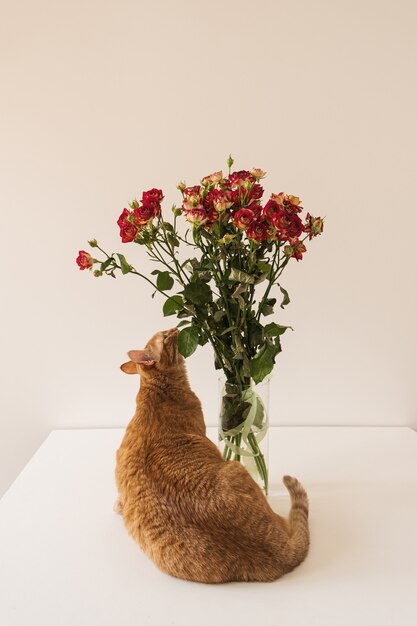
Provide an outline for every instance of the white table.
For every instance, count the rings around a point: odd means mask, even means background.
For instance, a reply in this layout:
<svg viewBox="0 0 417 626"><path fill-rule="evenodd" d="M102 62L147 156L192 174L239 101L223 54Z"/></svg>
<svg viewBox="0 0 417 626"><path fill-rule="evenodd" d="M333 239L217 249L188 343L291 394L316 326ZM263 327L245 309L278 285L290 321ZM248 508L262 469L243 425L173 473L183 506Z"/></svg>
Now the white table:
<svg viewBox="0 0 417 626"><path fill-rule="evenodd" d="M111 510L116 494L113 474L115 451L123 435L122 429L53 431L0 502L0 625L5 626L222 626L226 624L266 626L417 626L417 433L407 428L300 427L270 429L270 465L273 484L278 485L280 476L286 472L300 478L309 493L311 506L311 549L306 561L292 573L273 583L237 583L215 586L190 583L169 577L158 571L127 534L121 518ZM273 502L273 507L286 514L290 499L282 492Z"/></svg>

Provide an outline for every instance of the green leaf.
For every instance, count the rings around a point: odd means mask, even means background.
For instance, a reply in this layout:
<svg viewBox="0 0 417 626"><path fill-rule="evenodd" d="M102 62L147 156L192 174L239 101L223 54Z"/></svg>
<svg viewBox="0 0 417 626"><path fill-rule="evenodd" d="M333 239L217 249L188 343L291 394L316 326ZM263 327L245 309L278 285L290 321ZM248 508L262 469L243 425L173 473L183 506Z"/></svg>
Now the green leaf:
<svg viewBox="0 0 417 626"><path fill-rule="evenodd" d="M183 293L185 298L194 304L198 305L205 304L212 301L212 293L210 287L206 283L202 282L196 282L194 283L190 283L185 286Z"/></svg>
<svg viewBox="0 0 417 626"><path fill-rule="evenodd" d="M269 278L272 268L272 267L268 262L264 261L259 261L257 265L258 265L259 270Z"/></svg>
<svg viewBox="0 0 417 626"><path fill-rule="evenodd" d="M287 291L281 286L280 287L280 291L281 291L283 295L283 299L280 306L283 308L288 304L290 303L290 299Z"/></svg>
<svg viewBox="0 0 417 626"><path fill-rule="evenodd" d="M100 267L101 271L103 271L115 260L111 257L110 256L107 260L102 263Z"/></svg>
<svg viewBox="0 0 417 626"><path fill-rule="evenodd" d="M182 321L177 324L177 328L179 328L183 326L191 324L191 320L184 320Z"/></svg>
<svg viewBox="0 0 417 626"><path fill-rule="evenodd" d="M215 312L213 317L216 322L218 322L226 315L226 311L224 310L219 310Z"/></svg>
<svg viewBox="0 0 417 626"><path fill-rule="evenodd" d="M199 333L199 342L198 342L200 346L201 346L205 345L208 341L208 337L203 333Z"/></svg>
<svg viewBox="0 0 417 626"><path fill-rule="evenodd" d="M211 230L214 236L217 238L220 236L220 227L218 222L214 222L211 227Z"/></svg>
<svg viewBox="0 0 417 626"><path fill-rule="evenodd" d="M270 337L275 337L281 335L289 328L293 331L293 328L289 326L283 326L273 322L271 323L266 325L264 329L265 335L265 336Z"/></svg>
<svg viewBox="0 0 417 626"><path fill-rule="evenodd" d="M170 243L172 247L179 247L180 244L178 239L174 233L170 232L168 232L167 235L167 239L169 243Z"/></svg>
<svg viewBox="0 0 417 626"><path fill-rule="evenodd" d="M124 256L124 255L117 253L117 255L119 259L121 267L122 274L124 275L130 272L132 268L133 267L129 264L127 262Z"/></svg>
<svg viewBox="0 0 417 626"><path fill-rule="evenodd" d="M245 307L245 301L242 296L241 294L246 292L247 290L247 285L241 283L237 285L237 286L233 293L232 292L231 297L237 300L242 311Z"/></svg>
<svg viewBox="0 0 417 626"><path fill-rule="evenodd" d="M276 299L274 298L269 298L271 299L266 299L261 308L261 314L265 316L272 314L274 310L274 306L276 303Z"/></svg>
<svg viewBox="0 0 417 626"><path fill-rule="evenodd" d="M220 336L222 336L230 332L231 331L236 329L236 326L231 326L227 328L220 333Z"/></svg>
<svg viewBox="0 0 417 626"><path fill-rule="evenodd" d="M248 321L248 325L249 343L250 347L255 347L259 345L263 342L264 337L264 333L263 326L254 319Z"/></svg>
<svg viewBox="0 0 417 626"><path fill-rule="evenodd" d="M158 272L157 283L157 287L162 290L164 291L169 290L173 287L174 283L174 281L168 271Z"/></svg>
<svg viewBox="0 0 417 626"><path fill-rule="evenodd" d="M249 284L253 284L255 281L255 277L237 268L232 267L230 272L229 279L229 280L242 283Z"/></svg>
<svg viewBox="0 0 417 626"><path fill-rule="evenodd" d="M209 282L212 278L212 272L209 270L204 270L202 271L197 271L195 275L196 275L197 280L199 280L203 282Z"/></svg>
<svg viewBox="0 0 417 626"><path fill-rule="evenodd" d="M166 316L172 315L176 312L183 308L183 298L179 295L175 295L166 300L163 307L163 315Z"/></svg>
<svg viewBox="0 0 417 626"><path fill-rule="evenodd" d="M180 332L178 336L178 348L181 355L186 358L195 352L199 342L199 338L198 329L195 327L191 327L187 328L183 328Z"/></svg>
<svg viewBox="0 0 417 626"><path fill-rule="evenodd" d="M277 354L278 350L276 346L267 341L261 348L256 356L251 361L250 367L251 371L251 376L256 384L260 383L273 369L275 361L275 355Z"/></svg>

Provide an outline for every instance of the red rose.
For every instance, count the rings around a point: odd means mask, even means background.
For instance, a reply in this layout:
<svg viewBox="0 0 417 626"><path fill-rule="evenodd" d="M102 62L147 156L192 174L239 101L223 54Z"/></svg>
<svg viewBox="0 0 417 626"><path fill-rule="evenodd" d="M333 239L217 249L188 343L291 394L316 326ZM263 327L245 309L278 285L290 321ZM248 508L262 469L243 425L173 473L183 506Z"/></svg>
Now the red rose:
<svg viewBox="0 0 417 626"><path fill-rule="evenodd" d="M94 262L92 257L88 252L81 250L76 260L76 262L78 265L80 270L90 269L93 265Z"/></svg>
<svg viewBox="0 0 417 626"><path fill-rule="evenodd" d="M253 211L255 215L255 218L258 219L261 217L262 211L263 210L261 205L260 205L257 201L253 202L246 207L244 207Z"/></svg>
<svg viewBox="0 0 417 626"><path fill-rule="evenodd" d="M245 230L254 221L255 217L254 211L248 208L244 208L237 211L234 215L233 219L235 226L241 230Z"/></svg>
<svg viewBox="0 0 417 626"><path fill-rule="evenodd" d="M139 207L134 209L133 213L135 220L136 225L140 226L145 224L151 221L155 217L160 215L160 204L149 200L146 205L139 206Z"/></svg>
<svg viewBox="0 0 417 626"><path fill-rule="evenodd" d="M145 206L148 202L154 203L155 202L159 204L163 199L164 198L162 190L159 190L155 188L152 189L147 191L143 191L142 198L142 202Z"/></svg>
<svg viewBox="0 0 417 626"><path fill-rule="evenodd" d="M200 194L200 187L199 185L195 185L197 186L189 187L185 188L183 191L184 195L188 197L189 196L199 196Z"/></svg>
<svg viewBox="0 0 417 626"><path fill-rule="evenodd" d="M268 224L264 221L256 221L251 223L247 229L246 233L248 237L254 240L259 242L265 240L269 237L269 228Z"/></svg>
<svg viewBox="0 0 417 626"><path fill-rule="evenodd" d="M218 189L211 189L207 194L204 199L204 206L209 210L213 209L218 212L223 212L230 208L233 203L229 192Z"/></svg>
<svg viewBox="0 0 417 626"><path fill-rule="evenodd" d="M118 226L121 228L122 228L130 223L127 218L130 214L130 212L125 208L124 208L122 213L119 217L117 221Z"/></svg>
<svg viewBox="0 0 417 626"><path fill-rule="evenodd" d="M214 222L218 221L219 219L219 212L213 207L206 209L207 224L210 225Z"/></svg>
<svg viewBox="0 0 417 626"><path fill-rule="evenodd" d="M281 210L280 212L272 216L270 220L272 224L277 230L278 239L283 240L300 236L303 231L303 225L301 220L296 213L288 213L284 210Z"/></svg>
<svg viewBox="0 0 417 626"><path fill-rule="evenodd" d="M247 200L247 201L251 201L256 200L262 198L264 192L263 188L260 184L256 183L257 184L254 184L248 195Z"/></svg>
<svg viewBox="0 0 417 626"><path fill-rule="evenodd" d="M262 214L265 219L269 221L271 221L272 217L279 213L282 209L282 207L275 200L271 199L266 203L266 204L263 209Z"/></svg>
<svg viewBox="0 0 417 626"><path fill-rule="evenodd" d="M241 170L242 171L233 172L233 173L229 175L229 180L232 185L237 186L243 186L247 180L249 183L253 183L255 180L253 176L249 171Z"/></svg>
<svg viewBox="0 0 417 626"><path fill-rule="evenodd" d="M133 241L136 237L138 230L137 226L129 222L128 222L126 226L121 227L120 231L120 235L123 243L127 243Z"/></svg>
<svg viewBox="0 0 417 626"><path fill-rule="evenodd" d="M128 218L132 213L125 208L119 217L117 223L120 229L120 235L123 243L131 242L135 239L138 229L134 224L130 222Z"/></svg>

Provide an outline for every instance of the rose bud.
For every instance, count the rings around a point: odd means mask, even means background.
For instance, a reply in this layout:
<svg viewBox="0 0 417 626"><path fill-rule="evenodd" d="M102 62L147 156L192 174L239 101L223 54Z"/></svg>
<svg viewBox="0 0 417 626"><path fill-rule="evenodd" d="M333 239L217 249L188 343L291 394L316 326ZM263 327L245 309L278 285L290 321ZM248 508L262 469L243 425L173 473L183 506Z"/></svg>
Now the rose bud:
<svg viewBox="0 0 417 626"><path fill-rule="evenodd" d="M100 270L94 270L93 274L95 278L96 277L101 277L103 274L104 273Z"/></svg>
<svg viewBox="0 0 417 626"><path fill-rule="evenodd" d="M180 181L177 185L177 187L176 188L182 192L186 189L186 185L185 181Z"/></svg>
<svg viewBox="0 0 417 626"><path fill-rule="evenodd" d="M78 265L80 270L90 269L93 265L94 261L92 257L88 252L81 250L76 260L76 262Z"/></svg>
<svg viewBox="0 0 417 626"><path fill-rule="evenodd" d="M244 208L237 211L234 215L233 219L235 226L241 230L245 230L255 219L255 215L252 209Z"/></svg>
<svg viewBox="0 0 417 626"><path fill-rule="evenodd" d="M320 235L323 231L324 222L323 218L319 217L314 217L307 213L306 219L306 223L303 228L305 232L309 233L309 240L316 236Z"/></svg>
<svg viewBox="0 0 417 626"><path fill-rule="evenodd" d="M173 205L171 209L174 215L174 216L178 217L182 213L181 209Z"/></svg>
<svg viewBox="0 0 417 626"><path fill-rule="evenodd" d="M284 247L284 253L285 255L296 259L297 261L302 260L303 256L303 253L306 252L306 248L304 244L300 241L294 245Z"/></svg>
<svg viewBox="0 0 417 626"><path fill-rule="evenodd" d="M95 239L91 239L93 240L89 240L88 243L92 248L93 246L93 248L98 246L97 240Z"/></svg>

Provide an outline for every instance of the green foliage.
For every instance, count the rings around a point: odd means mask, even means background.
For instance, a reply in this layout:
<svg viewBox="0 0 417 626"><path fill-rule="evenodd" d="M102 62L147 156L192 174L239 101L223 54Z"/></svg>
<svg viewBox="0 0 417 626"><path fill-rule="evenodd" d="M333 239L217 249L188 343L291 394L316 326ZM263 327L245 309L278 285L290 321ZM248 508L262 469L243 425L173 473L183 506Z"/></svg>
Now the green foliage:
<svg viewBox="0 0 417 626"><path fill-rule="evenodd" d="M281 286L280 285L280 290L283 295L283 299L280 306L283 308L288 304L290 303L290 299L287 291Z"/></svg>
<svg viewBox="0 0 417 626"><path fill-rule="evenodd" d="M196 282L194 283L190 283L186 285L183 291L184 298L189 301L196 305L203 305L208 303L212 301L212 292L208 284L201 282Z"/></svg>
<svg viewBox="0 0 417 626"><path fill-rule="evenodd" d="M233 267L232 267L230 271L229 280L237 282L249 284L253 284L255 281L255 277L237 268Z"/></svg>
<svg viewBox="0 0 417 626"><path fill-rule="evenodd" d="M275 337L281 335L289 328L293 331L293 328L289 326L283 326L273 322L271 323L266 325L264 329L265 335L267 337Z"/></svg>
<svg viewBox="0 0 417 626"><path fill-rule="evenodd" d="M124 256L124 255L118 253L117 255L119 259L121 267L122 274L124 274L124 275L130 272L132 268L133 267L129 264L127 262Z"/></svg>
<svg viewBox="0 0 417 626"><path fill-rule="evenodd" d="M251 360L250 369L252 378L256 384L260 383L273 369L275 361L275 357L278 353L280 351L277 345L266 339L263 345L255 357Z"/></svg>
<svg viewBox="0 0 417 626"><path fill-rule="evenodd" d="M168 316L172 315L176 312L181 310L183 306L183 298L179 295L175 295L167 299L163 306L163 315Z"/></svg>
<svg viewBox="0 0 417 626"><path fill-rule="evenodd" d="M178 348L181 355L186 358L195 352L196 349L199 344L199 336L198 329L192 326L184 328L179 332L178 339Z"/></svg>
<svg viewBox="0 0 417 626"><path fill-rule="evenodd" d="M276 303L276 298L267 298L265 300L261 306L261 314L265 316L267 316L273 313L274 311L274 306Z"/></svg>
<svg viewBox="0 0 417 626"><path fill-rule="evenodd" d="M157 280L156 284L158 288L163 291L170 290L174 284L174 280L168 271L153 270L152 275L157 275Z"/></svg>

